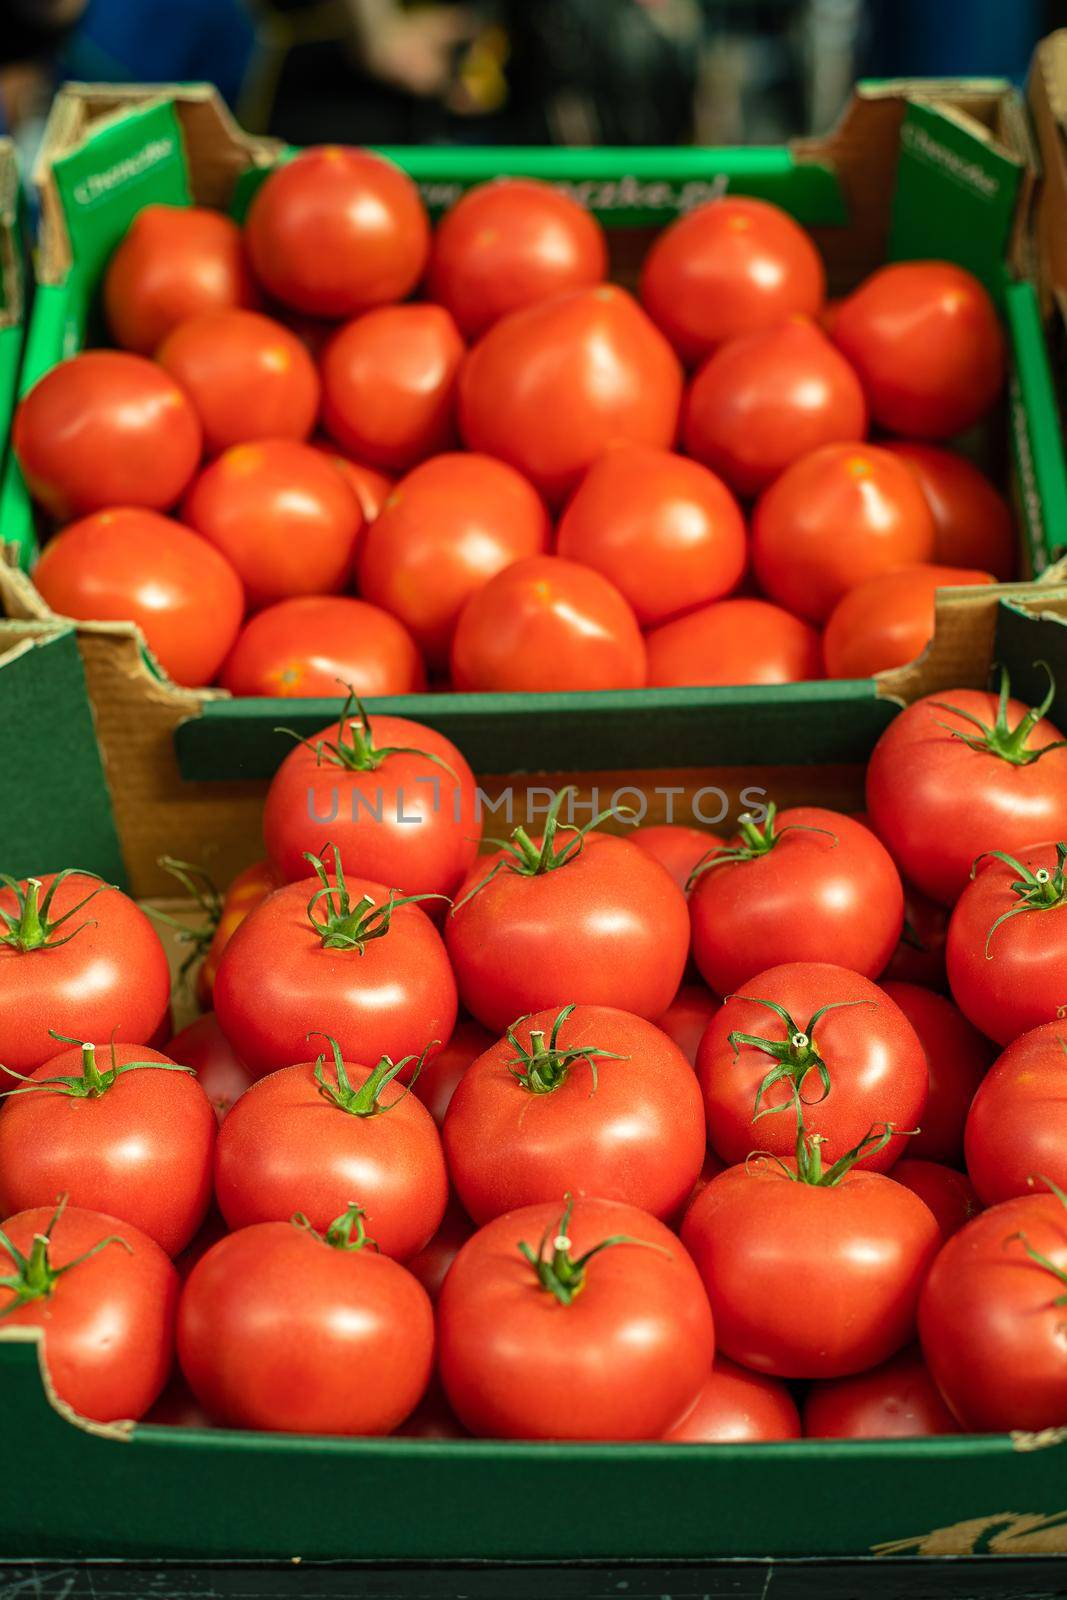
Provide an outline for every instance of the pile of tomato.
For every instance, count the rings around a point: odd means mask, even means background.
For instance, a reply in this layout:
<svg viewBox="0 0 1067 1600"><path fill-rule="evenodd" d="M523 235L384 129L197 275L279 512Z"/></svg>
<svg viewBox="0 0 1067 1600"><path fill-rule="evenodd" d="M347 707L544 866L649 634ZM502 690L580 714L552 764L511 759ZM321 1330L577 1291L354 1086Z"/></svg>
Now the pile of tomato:
<svg viewBox="0 0 1067 1600"><path fill-rule="evenodd" d="M1067 741L1045 713L1012 699L1005 681L999 695L963 689L901 711L872 752L862 817L811 805L743 814L729 839L676 823L605 831L606 816L571 821L575 790L558 793L537 833L521 825L479 855L478 789L460 750L438 733L401 717L369 716L353 697L316 739L296 743L273 779L264 809L265 859L235 880L194 942L203 1015L171 1036L171 977L160 933L126 894L74 869L0 888L0 1326L39 1327L53 1390L82 1416L316 1434L703 1442L928 1434L1067 1426L1063 1304L1067 1295L1067 841Z"/></svg>
<svg viewBox="0 0 1067 1600"><path fill-rule="evenodd" d="M607 239L597 220L560 188L507 178L469 190L432 229L416 187L401 170L364 150L310 149L269 173L242 225L210 209L147 206L114 251L102 282L102 320L118 349L91 349L58 363L19 403L12 445L30 490L53 528L34 580L53 611L82 620L135 620L162 668L180 685L220 684L237 695L334 695L338 678L368 697L443 687L474 691L558 691L797 681L866 675L914 659L929 640L937 588L1015 576L1013 519L998 489L947 441L971 434L997 404L1005 379L1004 337L988 293L966 269L938 260L883 266L840 301L827 301L824 265L813 239L776 205L730 195L699 206L657 235L645 254L635 295L611 280Z"/></svg>

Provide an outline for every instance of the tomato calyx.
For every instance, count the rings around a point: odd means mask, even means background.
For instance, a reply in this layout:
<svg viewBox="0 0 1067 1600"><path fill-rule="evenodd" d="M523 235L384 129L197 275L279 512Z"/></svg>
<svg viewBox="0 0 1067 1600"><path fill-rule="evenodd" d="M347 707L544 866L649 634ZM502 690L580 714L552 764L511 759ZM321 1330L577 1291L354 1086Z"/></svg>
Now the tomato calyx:
<svg viewBox="0 0 1067 1600"><path fill-rule="evenodd" d="M485 841L506 853L468 894L451 908L453 916L502 871L530 877L539 876L562 867L581 853L588 833L609 818L635 814L630 807L607 808L581 827L559 822L559 814L567 797L577 795L579 791L575 785L568 785L556 794L547 812L540 847L521 824L512 831L509 839L490 838ZM560 832L572 835L564 843L557 842Z"/></svg>
<svg viewBox="0 0 1067 1600"><path fill-rule="evenodd" d="M192 925L159 908L149 905L145 908L151 917L177 933L179 943L191 946L178 971L179 982L184 982L195 963L205 955L216 933L223 912L223 898L211 877L202 867L166 855L158 858L158 865L173 876L194 900L203 917L203 921Z"/></svg>
<svg viewBox="0 0 1067 1600"><path fill-rule="evenodd" d="M756 1049L771 1057L776 1063L761 1080L756 1093L753 1112L753 1121L773 1112L795 1109L799 1115L802 1104L816 1104L825 1099L831 1088L829 1068L819 1051L814 1036L815 1026L825 1014L833 1010L876 1003L870 1000L828 1003L814 1011L804 1028L800 1028L785 1008L773 1001L752 996L743 996L746 1000L763 1006L775 1013L785 1025L787 1038L780 1041L734 1030L727 1036L736 1060L743 1045ZM761 1106L765 1095L775 1084L789 1080L791 1097L779 1106ZM804 1081L813 1070L818 1075L821 1092L812 1100L805 1100L803 1094Z"/></svg>
<svg viewBox="0 0 1067 1600"><path fill-rule="evenodd" d="M0 1320L29 1303L51 1296L58 1281L66 1274L98 1254L111 1244L118 1244L132 1255L132 1247L118 1235L108 1235L82 1254L60 1267L52 1266L49 1257L51 1236L67 1204L67 1195L60 1199L45 1234L35 1234L29 1256L20 1251L4 1231L0 1228L0 1249L6 1252L14 1267L14 1272L0 1275L0 1290L8 1290L14 1298L0 1312Z"/></svg>
<svg viewBox="0 0 1067 1600"><path fill-rule="evenodd" d="M540 1094L553 1092L565 1082L573 1065L579 1061L588 1062L592 1078L592 1094L598 1087L597 1059L626 1060L628 1056L591 1046L560 1048L558 1041L562 1025L576 1008L573 1002L560 1011L547 1038L544 1030L530 1030L528 1046L522 1044L515 1031L530 1015L522 1016L506 1030L506 1039L518 1053L506 1065L510 1074L524 1090Z"/></svg>
<svg viewBox="0 0 1067 1600"><path fill-rule="evenodd" d="M784 1175L792 1181L815 1187L836 1188L858 1162L866 1157L876 1155L885 1149L897 1131L892 1123L873 1124L859 1142L824 1170L822 1158L822 1147L826 1141L825 1136L806 1133L802 1112L798 1104L797 1111L797 1136L795 1156L795 1170L771 1152L755 1152L749 1156L746 1165L754 1159L769 1159L774 1161Z"/></svg>
<svg viewBox="0 0 1067 1600"><path fill-rule="evenodd" d="M1054 1276L1059 1283L1065 1286L1064 1291L1053 1299L1052 1304L1056 1307L1067 1305L1067 1270L1058 1266L1048 1257L1034 1248L1022 1230L1008 1237L1005 1243L1019 1241L1032 1261ZM1040 1179L1065 1208L1067 1208L1067 1193L1045 1174Z"/></svg>
<svg viewBox="0 0 1067 1600"><path fill-rule="evenodd" d="M306 1231L317 1240L331 1248L349 1252L359 1251L367 1247L378 1252L377 1242L366 1233L364 1223L365 1209L356 1202L350 1202L342 1215L333 1220L323 1234L315 1229L303 1213L296 1213L292 1219L293 1225Z"/></svg>
<svg viewBox="0 0 1067 1600"><path fill-rule="evenodd" d="M157 1070L178 1072L196 1078L195 1068L167 1061L133 1061L120 1066L116 1059L114 1039L110 1043L111 1066L101 1071L96 1060L96 1045L63 1035L49 1029L50 1036L60 1042L79 1046L82 1052L82 1071L80 1075L60 1075L44 1079L36 1079L8 1068L4 1069L20 1081L20 1087L4 1092L0 1098L7 1098L29 1093L42 1092L60 1094L73 1099L99 1099L109 1090L120 1076L135 1070Z"/></svg>
<svg viewBox="0 0 1067 1600"><path fill-rule="evenodd" d="M572 1242L567 1233L574 1205L573 1195L566 1193L565 1208L558 1224L546 1228L536 1253L524 1240L519 1242L518 1249L535 1273L542 1290L553 1294L560 1304L568 1307L585 1286L587 1268L590 1261L604 1250L628 1244L670 1253L653 1242L622 1234L609 1236L576 1259L571 1254Z"/></svg>
<svg viewBox="0 0 1067 1600"><path fill-rule="evenodd" d="M447 896L433 892L401 897L390 891L386 905L379 905L372 896L364 894L354 905L346 885L339 850L333 845L333 871L333 883L322 858L305 851L303 856L310 864L321 885L307 904L308 921L325 949L353 950L362 956L366 943L389 934L394 910L401 906L434 899L448 900ZM323 916L316 916L316 908L322 903Z"/></svg>
<svg viewBox="0 0 1067 1600"><path fill-rule="evenodd" d="M1041 868L1031 871L1010 854L995 850L985 852L977 858L972 867L971 878L975 878L979 863L988 856L997 859L1018 873L1018 878L1009 885L1017 897L1017 903L999 916L990 928L985 941L985 959L992 960L990 944L998 928L1007 921L1025 912L1048 910L1062 905L1067 897L1067 843L1059 842L1056 846L1056 864L1053 869Z"/></svg>
<svg viewBox="0 0 1067 1600"><path fill-rule="evenodd" d="M379 1115L394 1109L410 1092L423 1067L428 1051L441 1041L434 1040L427 1044L419 1057L410 1054L395 1062L387 1055L382 1057L365 1082L357 1090L350 1082L337 1040L327 1033L308 1033L307 1038L321 1037L327 1040L333 1056L334 1080L327 1078L325 1054L320 1054L316 1059L314 1077L321 1094L339 1109L349 1114L364 1117ZM379 1097L382 1091L413 1060L416 1064L409 1082L399 1097L388 1106L380 1104Z"/></svg>
<svg viewBox="0 0 1067 1600"><path fill-rule="evenodd" d="M803 831L823 834L832 841L832 847L836 848L839 839L830 830L793 822L780 828L776 824L777 806L772 802L766 806L766 815L761 826L750 812L738 816L738 829L741 836L740 842L728 849L713 845L692 869L685 886L687 892L708 872L717 867L733 863L744 863L768 855L786 834L792 831Z"/></svg>
<svg viewBox="0 0 1067 1600"><path fill-rule="evenodd" d="M351 684L341 683L348 693L338 721L339 732L335 740L318 739L313 743L290 728L278 727L274 731L291 737L315 756L317 766L334 765L353 772L376 772L391 756L402 755L417 756L439 765L458 783L458 777L452 766L440 756L432 752L412 747L379 747L375 745L369 715Z"/></svg>
<svg viewBox="0 0 1067 1600"><path fill-rule="evenodd" d="M1055 740L1035 750L1028 748L1028 740L1034 728L1047 714L1055 697L1056 687L1052 672L1047 663L1041 661L1034 664L1044 669L1049 679L1049 688L1040 705L1029 709L1013 729L1008 726L1008 705L1010 697L1010 679L1007 669L1001 668L997 713L992 727L972 714L946 702L932 702L936 709L950 712L973 726L978 733L969 734L944 722L938 722L949 734L980 753L988 753L1015 766L1031 765L1053 750L1067 747L1067 740Z"/></svg>
<svg viewBox="0 0 1067 1600"><path fill-rule="evenodd" d="M95 921L87 921L60 937L54 937L55 933L80 911L103 889L113 887L107 884L95 873L73 868L58 872L42 900L41 896L42 882L36 878L27 879L24 888L20 881L0 872L0 883L15 896L17 911L13 913L0 909L0 943L23 953L46 948L54 949L69 942L84 928L96 925ZM52 918L50 912L55 894L60 885L72 876L85 877L98 885L78 903L60 916Z"/></svg>

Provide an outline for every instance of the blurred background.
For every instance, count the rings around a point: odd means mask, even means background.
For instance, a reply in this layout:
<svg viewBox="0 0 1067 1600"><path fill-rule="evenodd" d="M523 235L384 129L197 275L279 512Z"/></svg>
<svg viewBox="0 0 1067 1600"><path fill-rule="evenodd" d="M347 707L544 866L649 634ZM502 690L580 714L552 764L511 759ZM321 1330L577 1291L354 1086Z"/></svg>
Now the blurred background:
<svg viewBox="0 0 1067 1600"><path fill-rule="evenodd" d="M31 160L51 95L63 79L130 82L213 81L249 131L274 133L293 142L650 144L771 142L825 130L835 121L855 77L997 75L1022 80L1036 39L1067 21L1067 0L525 0L136 0L0 0L0 131L12 133Z"/></svg>

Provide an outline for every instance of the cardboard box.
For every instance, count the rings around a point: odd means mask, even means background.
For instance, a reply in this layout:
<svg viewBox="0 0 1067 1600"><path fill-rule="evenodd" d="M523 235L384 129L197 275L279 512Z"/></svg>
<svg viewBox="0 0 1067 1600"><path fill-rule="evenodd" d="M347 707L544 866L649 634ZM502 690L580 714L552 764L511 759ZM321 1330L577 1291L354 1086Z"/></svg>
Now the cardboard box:
<svg viewBox="0 0 1067 1600"><path fill-rule="evenodd" d="M20 183L14 145L10 139L0 137L0 476L6 461L11 418L17 391L23 341L25 306L25 255Z"/></svg>

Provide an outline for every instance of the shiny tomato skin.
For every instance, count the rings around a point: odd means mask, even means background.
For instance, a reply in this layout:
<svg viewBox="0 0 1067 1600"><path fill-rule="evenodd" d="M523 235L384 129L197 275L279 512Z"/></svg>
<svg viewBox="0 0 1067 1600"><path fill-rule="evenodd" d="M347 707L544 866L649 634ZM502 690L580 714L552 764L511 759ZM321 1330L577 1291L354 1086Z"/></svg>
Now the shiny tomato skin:
<svg viewBox="0 0 1067 1600"><path fill-rule="evenodd" d="M216 310L182 321L170 332L156 353L157 362L191 398L203 428L205 451L212 456L233 445L266 438L306 439L314 427L319 405L320 385L315 366L302 343L283 324L256 312L244 310Z"/></svg>
<svg viewBox="0 0 1067 1600"><path fill-rule="evenodd" d="M865 390L873 421L887 431L916 439L944 440L964 431L985 416L1000 394L1005 378L1005 340L992 301L981 283L961 266L941 261L898 262L878 269L839 304L831 337L859 374Z"/></svg>
<svg viewBox="0 0 1067 1600"><path fill-rule="evenodd" d="M930 1160L913 1159L909 1156L893 1165L892 1178L916 1194L932 1212L944 1238L948 1239L982 1209L982 1204L969 1177L963 1172Z"/></svg>
<svg viewBox="0 0 1067 1600"><path fill-rule="evenodd" d="M1014 517L1006 500L983 473L962 455L940 447L908 441L885 440L882 447L907 462L918 477L935 523L935 561L944 565L989 571L1002 583L1018 576L1019 561Z"/></svg>
<svg viewBox="0 0 1067 1600"><path fill-rule="evenodd" d="M967 1170L980 1197L987 1206L1033 1192L1046 1177L1062 1188L1067 1180L1067 1091L1067 1027L1058 1021L1046 1023L1020 1035L1004 1050L978 1088L967 1118L965 1141Z"/></svg>
<svg viewBox="0 0 1067 1600"><path fill-rule="evenodd" d="M656 1021L656 1026L675 1042L694 1068L700 1042L709 1023L719 1009L721 1003L700 983L683 983L673 1001Z"/></svg>
<svg viewBox="0 0 1067 1600"><path fill-rule="evenodd" d="M187 527L151 511L132 507L103 510L70 524L48 542L34 569L35 586L54 612L81 620L134 622L140 628L150 651L171 680L187 688L210 684L238 634L244 609L244 593L240 577L225 556Z"/></svg>
<svg viewBox="0 0 1067 1600"><path fill-rule="evenodd" d="M614 444L671 449L677 434L682 388L681 368L666 341L627 291L611 284L560 295L504 317L477 343L464 362L459 381L459 426L466 448L502 458L523 473L553 506L562 503L597 457Z"/></svg>
<svg viewBox="0 0 1067 1600"><path fill-rule="evenodd" d="M916 1196L881 1173L853 1169L833 1188L797 1183L777 1162L762 1156L715 1176L693 1203L682 1226L682 1238L703 1279L712 1306L719 1351L755 1371L785 1378L832 1378L861 1372L894 1354L913 1336L917 1301L927 1271L942 1240L933 1215ZM791 1291L796 1283L805 1284L802 1296Z"/></svg>
<svg viewBox="0 0 1067 1600"><path fill-rule="evenodd" d="M682 434L687 452L722 477L738 496L752 497L761 492L792 463L822 445L864 439L868 418L862 388L854 370L808 317L796 315L786 321L722 344L696 373L687 393Z"/></svg>
<svg viewBox="0 0 1067 1600"><path fill-rule="evenodd" d="M91 876L78 873L66 878L55 891L49 914L53 920L72 912L45 946L24 951L0 942L0 1065L27 1075L56 1055L57 1047L49 1029L62 1035L107 1040L113 1037L139 1044L154 1038L167 1017L170 994L170 975L165 951L153 926L137 905L117 888L99 887ZM16 900L10 889L0 886L0 910L16 916ZM41 874L40 898L43 903L56 874ZM80 912L73 909L91 893L92 897Z"/></svg>
<svg viewBox="0 0 1067 1600"><path fill-rule="evenodd" d="M959 1434L960 1427L946 1406L919 1352L909 1348L869 1372L813 1385L805 1398L803 1407L804 1437L812 1438L886 1439Z"/></svg>
<svg viewBox="0 0 1067 1600"><path fill-rule="evenodd" d="M744 861L727 861L704 869L689 896L693 959L709 988L722 995L731 994L760 971L789 962L826 961L873 979L883 971L900 937L903 920L903 889L891 856L868 829L843 814L819 807L795 807L779 812L772 823L777 839L769 852ZM738 839L712 843L717 855L744 844Z"/></svg>
<svg viewBox="0 0 1067 1600"><path fill-rule="evenodd" d="M549 184L533 179L502 178L470 188L443 216L434 231L427 281L428 297L448 308L466 339L478 338L503 316L568 290L594 286L605 278L608 262L606 235L597 220L577 202Z"/></svg>
<svg viewBox="0 0 1067 1600"><path fill-rule="evenodd" d="M803 1081L804 1121L808 1133L824 1136L823 1163L827 1166L858 1144L873 1126L888 1122L899 1131L879 1153L863 1157L861 1169L884 1174L906 1150L905 1132L920 1125L927 1094L927 1062L916 1033L899 1008L871 981L842 967L816 962L795 962L760 972L729 997L707 1028L698 1051L697 1070L705 1100L709 1142L726 1163L743 1162L754 1149L789 1157L796 1145L796 1117L790 1107L792 1095L789 1079L770 1085L760 1103L769 1113L754 1121L755 1101L764 1077L777 1065L772 1057L753 1046L740 1044L736 1053L728 1037L734 1031L782 1043L788 1036L784 1022L756 999L771 1000L784 1008L803 1032L818 1007L834 1005L815 1025L812 1040L828 1069L831 1090L823 1096L818 1071L811 1071Z"/></svg>
<svg viewBox="0 0 1067 1600"><path fill-rule="evenodd" d="M245 240L254 273L268 293L295 310L326 318L348 318L376 306L404 299L420 280L429 251L430 229L423 204L413 181L394 164L368 151L338 146L324 146L305 150L270 173L254 197L245 224Z"/></svg>
<svg viewBox="0 0 1067 1600"><path fill-rule="evenodd" d="M801 1434L799 1413L787 1387L779 1381L748 1370L722 1356L717 1356L710 1375L694 1406L686 1418L663 1436L665 1443L732 1444L780 1441L800 1438Z"/></svg>
<svg viewBox="0 0 1067 1600"><path fill-rule="evenodd" d="M129 352L86 351L59 363L38 380L16 406L10 442L31 494L54 519L65 521L112 506L139 506L162 511L176 504L195 472L201 455L202 429L191 401L177 384L155 364Z"/></svg>
<svg viewBox="0 0 1067 1600"><path fill-rule="evenodd" d="M361 508L365 526L369 526L380 513L394 486L394 479L341 453L338 447L331 440L312 440L312 446L333 462L354 492Z"/></svg>
<svg viewBox="0 0 1067 1600"><path fill-rule="evenodd" d="M417 1278L433 1301L437 1299L445 1277L458 1251L476 1229L470 1219L454 1199L450 1199L440 1225L431 1240L413 1257L406 1262L408 1270Z"/></svg>
<svg viewBox="0 0 1067 1600"><path fill-rule="evenodd" d="M479 1226L504 1213L554 1199L564 1193L625 1202L662 1219L671 1218L687 1198L701 1170L706 1142L702 1097L695 1076L678 1046L649 1021L608 1006L577 1006L557 1033L561 1050L592 1048L606 1053L572 1063L556 1088L537 1093L516 1079L511 1070L518 1052L509 1038L499 1040L467 1069L453 1096L441 1130L452 1183L463 1207ZM551 1007L515 1022L511 1033L529 1050L534 1030L550 1037L561 1008Z"/></svg>
<svg viewBox="0 0 1067 1600"><path fill-rule="evenodd" d="M359 593L404 622L432 667L447 668L453 635L464 603L498 573L517 561L545 553L551 531L544 504L530 484L508 464L485 455L446 453L421 463L391 490L373 526L367 529L359 549L357 567Z"/></svg>
<svg viewBox="0 0 1067 1600"><path fill-rule="evenodd" d="M823 676L819 635L809 624L785 609L758 598L740 597L712 603L652 630L646 637L649 685L657 688L710 685L775 684L812 680Z"/></svg>
<svg viewBox="0 0 1067 1600"><path fill-rule="evenodd" d="M726 485L704 466L669 451L637 446L610 450L591 466L566 508L558 529L557 553L593 568L611 581L627 599L644 629L727 595L740 582L747 560L746 531L741 511Z"/></svg>
<svg viewBox="0 0 1067 1600"><path fill-rule="evenodd" d="M581 850L561 866L529 878L504 868L467 899L503 856L501 852L479 859L457 892L444 932L463 1004L499 1038L517 1018L553 1005L577 1004L614 1006L650 1020L660 1015L677 993L690 945L685 897L659 863L628 840L594 832L586 834Z"/></svg>
<svg viewBox="0 0 1067 1600"><path fill-rule="evenodd" d="M558 555L533 556L504 568L468 598L459 616L451 647L451 678L456 690L518 692L643 688L646 680L646 649L632 608L615 586L598 572Z"/></svg>
<svg viewBox="0 0 1067 1600"><path fill-rule="evenodd" d="M178 1355L186 1381L208 1413L224 1426L288 1433L377 1435L391 1433L414 1409L428 1385L433 1364L433 1310L422 1286L396 1262L366 1246L355 1251L335 1248L289 1221L259 1224L224 1237L195 1267L183 1291L178 1320Z"/></svg>
<svg viewBox="0 0 1067 1600"><path fill-rule="evenodd" d="M226 887L219 918L210 944L197 973L197 1000L204 1010L212 1008L214 979L222 952L234 932L251 910L284 882L270 861L260 859L239 872Z"/></svg>
<svg viewBox="0 0 1067 1600"><path fill-rule="evenodd" d="M169 1059L193 1068L220 1125L235 1102L255 1080L226 1039L213 1012L208 1012L195 1019L171 1038L166 1048Z"/></svg>
<svg viewBox="0 0 1067 1600"><path fill-rule="evenodd" d="M245 624L219 672L219 684L236 696L299 697L333 697L343 685L350 685L361 698L415 693L425 688L425 670L416 645L402 623L381 608L345 595L303 595L276 602L255 614Z"/></svg>
<svg viewBox="0 0 1067 1600"><path fill-rule="evenodd" d="M0 1214L54 1204L58 1194L67 1193L74 1205L125 1220L153 1239L171 1258L181 1251L200 1228L210 1203L216 1120L210 1102L194 1075L169 1069L170 1057L137 1044L98 1044L95 1052L98 1071L139 1061L162 1064L121 1073L99 1097L76 1097L42 1089L13 1094L0 1108ZM82 1050L78 1046L60 1051L30 1076L38 1084L59 1076L82 1078Z"/></svg>
<svg viewBox="0 0 1067 1600"><path fill-rule="evenodd" d="M152 204L138 211L109 261L103 280L104 313L113 339L123 349L150 357L177 324L204 313L256 306L258 298L244 254L241 231L231 218L207 208Z"/></svg>
<svg viewBox="0 0 1067 1600"><path fill-rule="evenodd" d="M970 1105L994 1058L995 1050L946 997L913 983L882 979L880 987L900 1007L918 1036L926 1057L930 1087L920 1130L908 1142L907 1156L957 1166L962 1165L964 1129Z"/></svg>
<svg viewBox="0 0 1067 1600"><path fill-rule="evenodd" d="M757 502L752 524L754 573L768 598L813 622L824 622L844 595L866 579L879 577L899 567L931 561L934 550L934 523L917 478L906 464L875 445L831 443L799 459L776 479Z"/></svg>
<svg viewBox="0 0 1067 1600"><path fill-rule="evenodd" d="M664 230L647 254L640 280L641 302L687 363L694 364L726 340L770 328L795 313L816 316L825 296L825 271L817 249L805 231L781 208L759 199L728 196L702 204Z"/></svg>
<svg viewBox="0 0 1067 1600"><path fill-rule="evenodd" d="M257 608L294 595L337 593L349 583L363 518L356 497L340 471L311 446L290 439L272 439L237 445L223 452L198 475L184 502L184 519L230 561L243 581L250 605Z"/></svg>
<svg viewBox="0 0 1067 1600"><path fill-rule="evenodd" d="M458 1022L450 1039L425 1065L412 1085L412 1090L427 1108L439 1128L443 1125L449 1104L457 1086L470 1064L494 1044L495 1036L475 1021L464 1019Z"/></svg>
<svg viewBox="0 0 1067 1600"><path fill-rule="evenodd" d="M694 868L718 842L716 836L706 831L683 824L646 824L634 828L630 836L632 841L648 852L664 866L682 891L688 893L688 882Z"/></svg>
<svg viewBox="0 0 1067 1600"><path fill-rule="evenodd" d="M842 596L828 618L823 636L823 653L826 676L839 679L868 677L918 660L934 636L936 595L943 588L994 584L992 573L927 564L907 566L862 581Z"/></svg>
<svg viewBox="0 0 1067 1600"><path fill-rule="evenodd" d="M3 1221L3 1232L24 1255L28 1255L36 1235L48 1234L50 1266L61 1269L108 1238L121 1238L127 1247L113 1242L63 1275L50 1295L13 1309L10 1293L0 1285L0 1314L5 1328L43 1328L44 1361L55 1395L81 1417L99 1423L141 1419L161 1393L172 1369L178 1277L162 1248L132 1225L105 1214L68 1206L53 1226L55 1201L48 1206L24 1211Z"/></svg>
<svg viewBox="0 0 1067 1600"><path fill-rule="evenodd" d="M971 749L959 736L977 731L951 708L965 712L991 727L997 715L997 696L983 691L960 689L922 697L899 714L881 736L868 763L866 791L872 823L906 878L942 905L953 906L969 881L972 865L980 854L995 848L1017 856L1037 841L1056 836L1067 810L1067 749L1054 750L1027 765L1016 765L992 753ZM1026 739L1026 750L1037 750L1064 737L1053 723L1041 718ZM1015 728L1028 710L1021 701L1008 700L1008 726Z"/></svg>
<svg viewBox="0 0 1067 1600"><path fill-rule="evenodd" d="M633 1206L593 1199L576 1201L567 1231L575 1259L610 1236L621 1234L642 1242L606 1248L589 1262L584 1287L566 1307L543 1288L516 1246L525 1240L535 1251L546 1229L558 1231L563 1199L503 1215L479 1230L458 1252L438 1299L439 1369L449 1402L462 1424L476 1435L489 1438L599 1440L659 1438L691 1409L708 1375L714 1354L714 1332L706 1296L692 1263L675 1235Z"/></svg>

